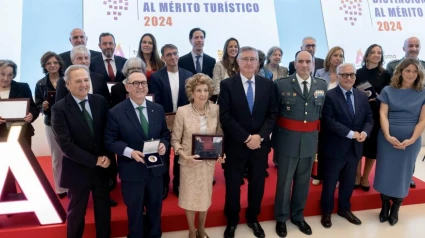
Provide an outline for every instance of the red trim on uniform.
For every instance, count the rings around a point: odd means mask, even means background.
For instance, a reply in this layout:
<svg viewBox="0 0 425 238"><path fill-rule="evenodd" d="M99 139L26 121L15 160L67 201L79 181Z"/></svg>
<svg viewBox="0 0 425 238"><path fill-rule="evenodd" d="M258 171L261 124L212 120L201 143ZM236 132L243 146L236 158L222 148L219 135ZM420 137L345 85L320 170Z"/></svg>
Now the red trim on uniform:
<svg viewBox="0 0 425 238"><path fill-rule="evenodd" d="M320 129L320 122L319 120L313 121L302 121L294 120L286 118L279 116L277 120L277 125L288 130L296 131L301 132L313 132L317 130L318 132Z"/></svg>

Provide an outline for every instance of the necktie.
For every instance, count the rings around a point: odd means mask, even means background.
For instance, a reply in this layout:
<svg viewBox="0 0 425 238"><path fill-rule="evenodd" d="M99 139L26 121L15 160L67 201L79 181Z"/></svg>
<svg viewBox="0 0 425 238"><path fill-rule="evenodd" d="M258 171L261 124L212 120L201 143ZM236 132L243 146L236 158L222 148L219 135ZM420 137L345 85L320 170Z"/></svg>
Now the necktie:
<svg viewBox="0 0 425 238"><path fill-rule="evenodd" d="M149 127L148 122L143 113L142 113L144 106L141 106L137 107L137 108L139 112L140 121L142 129L146 137L148 137L148 133Z"/></svg>
<svg viewBox="0 0 425 238"><path fill-rule="evenodd" d="M115 75L111 64L110 63L111 59L106 59L108 68L108 75L110 79L110 81L114 82L115 80Z"/></svg>
<svg viewBox="0 0 425 238"><path fill-rule="evenodd" d="M303 81L302 83L304 84L303 91L303 96L306 100L307 99L309 92L308 94L307 81Z"/></svg>
<svg viewBox="0 0 425 238"><path fill-rule="evenodd" d="M89 113L88 112L85 107L85 104L87 100L84 100L79 103L80 104L82 108L82 112L85 119L88 125L92 135L93 135L93 120Z"/></svg>
<svg viewBox="0 0 425 238"><path fill-rule="evenodd" d="M200 59L201 55L197 55L196 57L196 61L195 70L197 73L201 73L202 70L201 67L199 59Z"/></svg>
<svg viewBox="0 0 425 238"><path fill-rule="evenodd" d="M252 82L253 81L249 80L246 82L249 84L246 97L247 97L248 104L250 112L252 115L254 100L252 84Z"/></svg>
<svg viewBox="0 0 425 238"><path fill-rule="evenodd" d="M356 115L355 114L352 101L351 98L352 91L351 93L351 91L347 91L346 94L346 102L349 108L351 113L352 113L352 116Z"/></svg>

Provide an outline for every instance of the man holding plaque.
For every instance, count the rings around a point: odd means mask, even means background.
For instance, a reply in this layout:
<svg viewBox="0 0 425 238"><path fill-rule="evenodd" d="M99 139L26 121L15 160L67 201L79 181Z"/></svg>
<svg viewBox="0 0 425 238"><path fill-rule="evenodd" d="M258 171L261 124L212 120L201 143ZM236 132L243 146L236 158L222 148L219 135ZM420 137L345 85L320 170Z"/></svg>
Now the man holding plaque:
<svg viewBox="0 0 425 238"><path fill-rule="evenodd" d="M240 185L245 169L245 164L248 163L249 172L248 179L248 206L246 216L248 225L256 237L265 237L264 231L258 222L257 217L260 213L261 203L263 197L268 155L271 149L270 135L274 127L277 114L275 88L272 81L263 77L255 75L258 63L258 53L256 49L251 47L241 47L237 60L241 72L232 77L221 81L219 99L220 119L225 137L224 142L224 152L227 157L225 171L226 189L225 212L228 222L224 234L224 238L233 238L239 221L240 203Z"/></svg>
<svg viewBox="0 0 425 238"><path fill-rule="evenodd" d="M62 165L62 172L60 180L60 186L64 188L68 188L68 194L69 202L67 216L67 237L82 237L84 232L85 216L90 193L92 193L95 214L96 237L106 238L110 237L110 226L111 212L109 203L110 201L108 183L109 178L107 169L111 163L109 158L106 156L107 152L104 145L104 134L107 114L109 107L107 101L101 95L89 94L90 83L89 82L89 71L88 67L81 65L71 65L65 72L65 79L66 85L70 92L64 99L54 104L51 110L51 124L57 142L63 154Z"/></svg>
<svg viewBox="0 0 425 238"><path fill-rule="evenodd" d="M149 237L161 237L161 219L163 184L163 175L167 170L166 162L161 156L165 154L170 142L170 132L166 125L164 110L162 106L145 99L148 92L147 77L140 71L133 71L128 75L125 87L129 94L129 98L118 104L108 112L108 121L105 136L105 143L108 149L118 155L118 170L121 181L123 198L127 208L129 237L144 237L144 233ZM146 210L147 223L151 226L144 231L144 221L143 210L144 206Z"/></svg>
<svg viewBox="0 0 425 238"><path fill-rule="evenodd" d="M325 80L313 77L310 73L312 68L313 59L311 53L307 51L301 51L296 57L295 64L296 73L289 77L276 81L279 110L279 116L276 122L276 127L273 133L272 138L273 148L278 154L278 180L276 186L275 208L276 232L279 237L285 237L287 234L286 221L290 218L292 223L298 227L300 231L308 235L313 234L310 226L305 222L303 213L307 198L309 189L309 184L314 158L317 151L319 120L327 88L327 84Z"/></svg>

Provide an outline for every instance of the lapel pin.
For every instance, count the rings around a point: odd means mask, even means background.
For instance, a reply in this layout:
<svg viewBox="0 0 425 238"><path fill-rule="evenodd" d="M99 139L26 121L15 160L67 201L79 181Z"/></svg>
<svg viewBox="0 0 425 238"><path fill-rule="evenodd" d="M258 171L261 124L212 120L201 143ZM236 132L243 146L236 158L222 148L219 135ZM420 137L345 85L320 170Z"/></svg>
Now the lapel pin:
<svg viewBox="0 0 425 238"><path fill-rule="evenodd" d="M293 95L294 96L298 95L294 92Z"/></svg>

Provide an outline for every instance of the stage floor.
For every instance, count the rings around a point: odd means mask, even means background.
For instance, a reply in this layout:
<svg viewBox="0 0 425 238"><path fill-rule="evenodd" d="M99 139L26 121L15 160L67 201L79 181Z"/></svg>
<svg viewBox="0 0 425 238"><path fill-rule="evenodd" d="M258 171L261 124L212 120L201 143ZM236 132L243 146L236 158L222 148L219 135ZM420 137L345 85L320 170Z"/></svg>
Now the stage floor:
<svg viewBox="0 0 425 238"><path fill-rule="evenodd" d="M22 214L16 214L9 218L5 216L0 216L0 237L15 238L34 238L65 237L66 231L66 225L64 224L45 226L39 226L38 220L33 213L26 213ZM227 225L223 210L224 206L225 184L221 165L217 164L215 173L216 183L213 192L212 204L209 210L206 226L211 227ZM186 230L188 229L184 210L177 206L178 198L170 192L169 197L163 202L162 217L162 229L164 232L171 231ZM111 197L119 203L117 207L112 208L112 237L119 237L126 236L127 232L127 223L126 208L123 202L121 194L120 183L117 187L111 194ZM268 170L270 175L266 180L266 184L261 213L259 217L259 221L274 220L273 211L275 190L277 175L277 169L272 165L270 153L269 163L270 167ZM368 193L361 190L355 190L351 200L353 211L379 208L381 204L379 194L372 188ZM317 186L311 186L308 199L305 210L305 216L320 215L320 210L319 203L321 191L321 185ZM411 189L409 195L402 204L404 205L425 203L425 182L415 179L418 188ZM86 217L85 237L90 238L95 237L95 233L92 201L90 200L88 206ZM241 204L242 208L240 216L240 223L246 222L244 216L247 205L247 180L241 187ZM39 157L38 160L50 182L53 183L50 157ZM60 201L66 210L68 202L66 198ZM374 174L371 174L370 181L372 183Z"/></svg>

